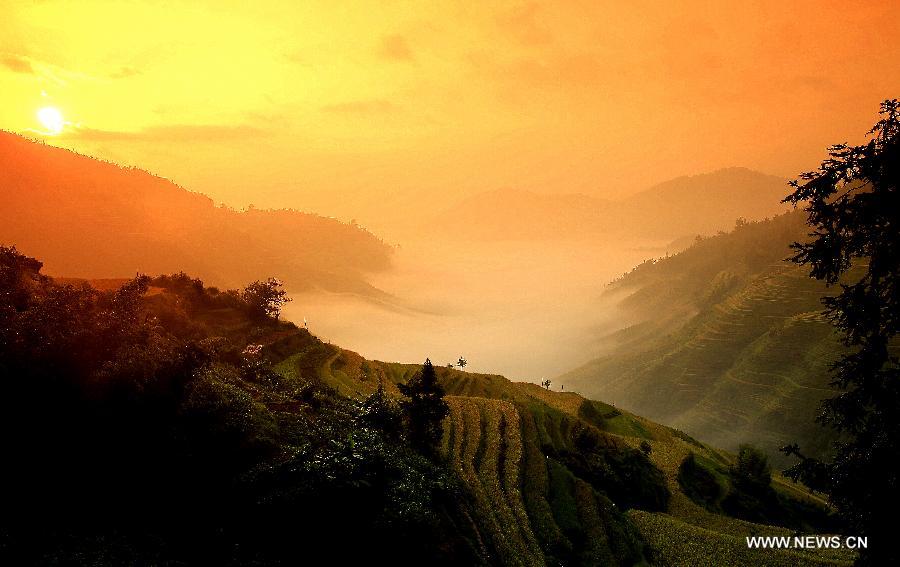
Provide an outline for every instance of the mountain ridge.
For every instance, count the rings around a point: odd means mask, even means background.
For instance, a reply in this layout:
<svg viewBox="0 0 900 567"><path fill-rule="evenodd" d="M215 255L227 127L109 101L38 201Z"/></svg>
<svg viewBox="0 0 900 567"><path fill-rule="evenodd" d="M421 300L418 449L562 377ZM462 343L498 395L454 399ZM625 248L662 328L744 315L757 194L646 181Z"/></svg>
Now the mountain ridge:
<svg viewBox="0 0 900 567"><path fill-rule="evenodd" d="M588 238L607 236L665 239L671 240L703 234L708 235L730 228L736 219L759 220L785 212L789 207L780 202L787 192L787 180L741 167L730 167L696 175L676 177L619 200L607 200L583 193L548 194L513 188L502 188L475 194L444 210L428 222L445 233L469 239L505 240Z"/></svg>
<svg viewBox="0 0 900 567"><path fill-rule="evenodd" d="M160 273L185 269L200 274L216 285L231 286L274 275L283 278L293 290L316 288L373 295L381 293L364 281L366 273L389 269L392 248L364 229L321 216L290 210L266 211L254 209L239 211L215 205L210 197L190 191L166 179L137 168L129 168L37 142L8 132L0 132L0 240L32 250L44 259L50 273L74 277L124 277L140 272ZM271 274L271 266L279 266L280 274Z"/></svg>

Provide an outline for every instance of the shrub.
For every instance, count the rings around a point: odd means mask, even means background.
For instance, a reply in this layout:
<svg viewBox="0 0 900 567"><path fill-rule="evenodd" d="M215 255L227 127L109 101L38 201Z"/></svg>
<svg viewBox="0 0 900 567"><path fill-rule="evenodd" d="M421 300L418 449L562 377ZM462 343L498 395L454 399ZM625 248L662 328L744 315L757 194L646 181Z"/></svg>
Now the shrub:
<svg viewBox="0 0 900 567"><path fill-rule="evenodd" d="M691 452L682 462L679 467L677 479L684 493L693 501L711 511L719 511L720 503L724 490L714 473L706 466L700 464L695 454Z"/></svg>

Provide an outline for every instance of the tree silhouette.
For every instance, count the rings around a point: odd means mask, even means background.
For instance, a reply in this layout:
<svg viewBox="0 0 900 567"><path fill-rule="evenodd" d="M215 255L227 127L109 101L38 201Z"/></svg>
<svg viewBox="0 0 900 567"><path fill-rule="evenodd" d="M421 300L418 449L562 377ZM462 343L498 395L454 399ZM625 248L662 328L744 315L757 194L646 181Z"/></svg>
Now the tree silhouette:
<svg viewBox="0 0 900 567"><path fill-rule="evenodd" d="M251 314L258 319L262 319L266 317L271 317L278 319L283 305L291 301L287 296L286 291L282 289L282 284L277 278L270 278L265 281L257 281L252 283L245 287L242 293L242 298L246 303Z"/></svg>
<svg viewBox="0 0 900 567"><path fill-rule="evenodd" d="M365 424L380 430L390 439L398 439L402 430L402 415L400 409L394 400L384 391L383 385L380 381L377 390L364 401L361 406L361 421Z"/></svg>
<svg viewBox="0 0 900 567"><path fill-rule="evenodd" d="M416 374L407 384L398 384L398 388L408 399L402 401L401 406L408 420L410 441L421 453L436 458L443 434L443 420L449 413L449 408L444 398L444 388L438 383L436 372L430 360L426 359L421 371Z"/></svg>
<svg viewBox="0 0 900 567"><path fill-rule="evenodd" d="M746 444L740 446L736 462L731 466L730 471L733 482L748 493L759 495L764 493L771 484L771 471L765 454L755 447Z"/></svg>
<svg viewBox="0 0 900 567"><path fill-rule="evenodd" d="M900 451L900 372L895 349L900 316L900 197L897 186L900 173L900 103L895 99L882 102L881 118L869 132L870 140L862 146L835 145L829 149L829 156L816 171L803 174L791 184L795 191L784 200L794 204L806 203L812 232L808 242L794 244L794 262L810 267L810 275L825 282L829 286L840 285L840 294L822 299L827 313L850 349L833 366L834 386L844 391L825 403L819 420L843 433L830 463L802 457L798 445L788 445L781 450L802 460L786 473L828 494L853 535L867 535L878 544L861 554L861 564L899 564L900 548L891 545L893 523L884 521L900 510L900 476L895 460Z"/></svg>
<svg viewBox="0 0 900 567"><path fill-rule="evenodd" d="M467 361L464 357L460 356L458 360L457 365L461 368L465 368L467 365Z"/></svg>
<svg viewBox="0 0 900 567"><path fill-rule="evenodd" d="M652 445L646 440L642 440L639 447L641 451L644 455L650 455L652 451Z"/></svg>

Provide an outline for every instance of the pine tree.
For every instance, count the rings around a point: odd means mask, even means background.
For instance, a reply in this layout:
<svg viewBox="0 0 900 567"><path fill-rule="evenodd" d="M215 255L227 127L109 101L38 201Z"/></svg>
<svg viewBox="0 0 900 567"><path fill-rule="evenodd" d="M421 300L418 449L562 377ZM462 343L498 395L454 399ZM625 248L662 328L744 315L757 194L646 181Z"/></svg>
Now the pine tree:
<svg viewBox="0 0 900 567"><path fill-rule="evenodd" d="M436 372L430 360L426 359L421 371L416 374L407 384L399 384L400 391L408 398L400 403L408 422L410 442L423 454L436 458L443 433L443 420L449 413L449 408L444 398L444 389L438 382Z"/></svg>
<svg viewBox="0 0 900 567"><path fill-rule="evenodd" d="M824 462L803 457L797 444L781 449L802 459L787 474L827 493L846 523L848 534L869 536L871 546L860 555L860 564L900 564L900 548L893 545L893 519L900 508L900 473L895 461L900 449L900 365L896 353L900 314L900 198L897 187L900 174L900 103L896 99L882 102L881 118L870 132L870 140L862 146L834 145L818 171L806 173L793 183L794 192L785 200L794 204L805 203L813 231L808 242L795 244L794 262L811 267L811 276L824 281L828 286L840 285L841 293L823 299L826 311L842 335L849 351L834 364L834 385L843 393L825 402L820 421L843 433L832 460Z"/></svg>

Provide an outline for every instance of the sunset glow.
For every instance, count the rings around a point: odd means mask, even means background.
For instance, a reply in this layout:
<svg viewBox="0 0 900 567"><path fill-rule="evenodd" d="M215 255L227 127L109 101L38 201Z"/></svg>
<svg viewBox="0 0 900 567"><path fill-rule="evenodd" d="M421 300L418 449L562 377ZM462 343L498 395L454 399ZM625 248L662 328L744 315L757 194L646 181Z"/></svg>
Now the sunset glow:
<svg viewBox="0 0 900 567"><path fill-rule="evenodd" d="M373 224L401 199L408 207L447 204L459 196L507 186L546 192L573 191L611 198L629 194L671 177L738 165L786 177L822 156L821 148L850 132L863 131L872 107L900 87L900 7L894 2L866 2L849 10L836 2L760 3L537 3L508 1L484 3L365 3L343 8L331 2L222 4L80 2L77 10L61 2L0 2L0 125L22 133L34 127L35 100L43 90L66 111L67 120L78 124L54 137L53 143L112 160L142 166L234 206L291 206Z"/></svg>
<svg viewBox="0 0 900 567"><path fill-rule="evenodd" d="M900 255L900 0L712 2L708 0L273 1L197 0L0 0L0 382L4 461L0 475L0 565L300 565L321 560L337 565L662 566L676 565L801 566L900 565L891 522L900 510L895 458L900 451Z"/></svg>
<svg viewBox="0 0 900 567"><path fill-rule="evenodd" d="M37 110L37 118L48 134L57 135L61 133L65 126L64 118L60 110L54 107L45 107Z"/></svg>

